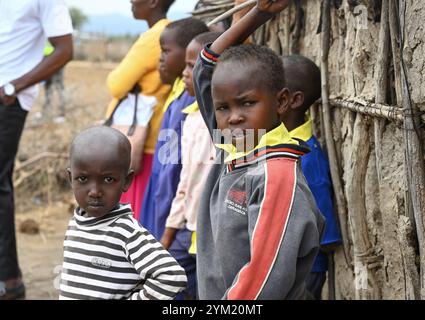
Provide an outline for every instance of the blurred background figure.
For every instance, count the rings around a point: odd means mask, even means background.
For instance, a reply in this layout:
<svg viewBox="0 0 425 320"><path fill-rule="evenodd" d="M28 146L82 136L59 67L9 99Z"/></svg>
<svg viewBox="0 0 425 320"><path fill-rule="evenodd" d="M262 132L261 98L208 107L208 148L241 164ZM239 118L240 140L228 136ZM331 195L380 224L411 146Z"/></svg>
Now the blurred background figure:
<svg viewBox="0 0 425 320"><path fill-rule="evenodd" d="M52 119L56 123L61 123L65 121L65 110L64 87L64 68L61 68L51 77L44 82L45 96L43 106L42 117L48 120ZM51 43L47 41L46 45L44 49L44 57L50 56L55 50ZM52 100L52 97L55 91L57 92L58 100L58 113L56 116L53 112L54 106L55 105Z"/></svg>
<svg viewBox="0 0 425 320"><path fill-rule="evenodd" d="M26 118L36 99L38 92L37 84L49 78L71 60L73 55L73 48L72 35L73 30L68 8L63 0L22 0L18 1L0 1L0 151L0 300L20 299L25 297L25 289L18 261L15 232L15 210L13 176L15 159ZM43 57L43 51L46 41L46 37L55 49L48 57Z"/></svg>

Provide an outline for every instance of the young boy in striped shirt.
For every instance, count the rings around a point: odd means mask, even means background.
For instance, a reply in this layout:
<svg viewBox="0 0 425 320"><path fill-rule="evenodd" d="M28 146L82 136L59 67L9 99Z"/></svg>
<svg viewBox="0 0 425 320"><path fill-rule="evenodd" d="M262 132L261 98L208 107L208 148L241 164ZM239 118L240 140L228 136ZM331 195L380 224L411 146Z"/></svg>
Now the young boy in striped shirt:
<svg viewBox="0 0 425 320"><path fill-rule="evenodd" d="M124 205L119 203L121 194L129 188L134 174L130 169L131 153L131 146L126 136L114 129L107 127L94 127L84 131L75 138L71 146L69 176L74 195L78 205L70 222L65 236L64 247L64 258L60 286L60 299L140 299L144 300L163 299L173 299L175 295L186 287L187 279L184 271L175 260L148 231L139 225L138 221L134 218L129 204Z"/></svg>

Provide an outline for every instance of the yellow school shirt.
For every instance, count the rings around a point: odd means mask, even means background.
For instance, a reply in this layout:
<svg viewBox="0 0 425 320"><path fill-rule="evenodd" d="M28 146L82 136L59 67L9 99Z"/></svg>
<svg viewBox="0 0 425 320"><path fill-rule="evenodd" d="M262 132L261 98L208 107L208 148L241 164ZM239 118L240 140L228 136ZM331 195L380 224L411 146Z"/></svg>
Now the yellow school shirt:
<svg viewBox="0 0 425 320"><path fill-rule="evenodd" d="M290 144L299 145L298 141L293 139L282 122L279 126L263 135L260 140L257 146L253 149L245 152L241 151L237 151L236 147L231 144L216 144L216 147L222 149L228 153L228 155L224 161L227 163L240 158L245 157L254 150L260 149L267 146L272 146L282 144Z"/></svg>
<svg viewBox="0 0 425 320"><path fill-rule="evenodd" d="M289 132L291 136L291 137L299 139L305 141L305 142L312 138L313 134L313 130L312 121L309 116L305 116L305 123Z"/></svg>
<svg viewBox="0 0 425 320"><path fill-rule="evenodd" d="M106 114L106 119L110 116L119 100L127 95L134 85L134 83L138 83L142 89L142 94L150 96L155 96L158 102L154 109L153 115L150 121L150 127L145 146L144 152L150 154L154 153L156 143L163 115L163 106L167 98L171 88L169 85L162 84L158 69L160 54L161 52L159 39L164 28L171 22L167 19L162 19L156 23L153 27L141 35L121 62L108 76L107 81L107 85L111 94L115 98L111 101Z"/></svg>
<svg viewBox="0 0 425 320"><path fill-rule="evenodd" d="M182 77L178 77L175 81L169 94L163 106L163 113L165 114L166 111L173 101L177 99L182 95L185 90L185 85Z"/></svg>

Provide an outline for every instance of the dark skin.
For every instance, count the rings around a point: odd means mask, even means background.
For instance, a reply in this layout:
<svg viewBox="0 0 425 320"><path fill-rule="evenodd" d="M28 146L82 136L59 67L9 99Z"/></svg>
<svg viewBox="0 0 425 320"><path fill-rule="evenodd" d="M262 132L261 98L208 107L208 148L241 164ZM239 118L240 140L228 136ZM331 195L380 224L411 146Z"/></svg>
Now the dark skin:
<svg viewBox="0 0 425 320"><path fill-rule="evenodd" d="M254 63L248 65L244 65L231 61L222 63L217 66L212 79L212 94L218 128L221 130L229 129L231 134L232 144L236 147L238 151L248 151L253 149L257 145L263 134L279 126L281 122L279 117L287 111L289 99L288 100L289 91L285 88L277 92L272 91L264 85L260 77L256 76L258 73L258 66Z"/></svg>
<svg viewBox="0 0 425 320"><path fill-rule="evenodd" d="M291 131L304 124L305 120L305 113L303 109L305 99L303 91L296 91L294 92L290 92L289 97L289 106L288 111L281 115L281 120L284 124L288 131Z"/></svg>
<svg viewBox="0 0 425 320"><path fill-rule="evenodd" d="M186 65L183 71L183 80L185 84L185 88L189 94L191 96L195 96L194 88L193 83L193 69L197 60L198 57L203 48L203 45L194 40L192 40L189 44L186 50L185 61Z"/></svg>
<svg viewBox="0 0 425 320"><path fill-rule="evenodd" d="M140 20L146 20L150 29L153 26L159 21L166 18L167 12L163 9L163 5L161 0L131 0L130 2L132 6L131 10L135 19Z"/></svg>
<svg viewBox="0 0 425 320"><path fill-rule="evenodd" d="M176 41L176 35L175 37L176 30L166 28L162 33L160 37L161 54L159 64L159 70L160 76L162 83L172 85L177 78L181 75L185 67L185 60L186 48L182 48Z"/></svg>
<svg viewBox="0 0 425 320"><path fill-rule="evenodd" d="M320 97L320 89L321 85L320 76L320 70L312 61L307 58L303 58L299 56L294 55L292 56L286 56L282 57L282 60L285 72L285 81L291 93L290 98L289 108L288 112L283 115L281 119L289 131L291 131L305 123L305 113L310 107L312 103Z"/></svg>
<svg viewBox="0 0 425 320"><path fill-rule="evenodd" d="M277 92L273 92L263 87L256 75L258 71L255 67L255 63L248 66L238 65L234 63L229 67L225 63L217 65L212 81L212 94L218 129L229 129L232 137L232 143L240 151L247 151L254 141L255 146L264 132L276 128L280 123L280 119L287 109L289 102L289 91L285 88ZM259 27L269 20L277 13L286 8L291 0L258 0L256 6L237 23L225 32L211 45L211 49L218 54L223 53L229 47L241 44Z"/></svg>
<svg viewBox="0 0 425 320"><path fill-rule="evenodd" d="M220 36L212 45L211 49L218 54L223 53L225 49L231 46L242 44L246 39L262 25L269 20L276 14L285 9L292 0L258 0L256 6L252 9L234 25Z"/></svg>
<svg viewBox="0 0 425 320"><path fill-rule="evenodd" d="M64 36L48 38L50 42L55 49L53 53L41 61L36 67L26 74L19 78L15 79L11 82L15 87L17 93L31 86L49 78L65 65L68 62L72 59L73 53L73 48L72 35L66 35ZM0 86L0 100L6 105L10 105L16 102L16 95L12 96L6 96L4 92L4 88Z"/></svg>
<svg viewBox="0 0 425 320"><path fill-rule="evenodd" d="M88 216L98 218L104 216L118 205L122 193L127 191L131 184L134 175L134 171L129 169L131 153L131 147L127 139L117 131L111 128L100 127L87 130L74 140L70 157L71 161L71 166L67 169L70 182L77 202L80 208L84 209ZM108 140L108 144L103 143Z"/></svg>

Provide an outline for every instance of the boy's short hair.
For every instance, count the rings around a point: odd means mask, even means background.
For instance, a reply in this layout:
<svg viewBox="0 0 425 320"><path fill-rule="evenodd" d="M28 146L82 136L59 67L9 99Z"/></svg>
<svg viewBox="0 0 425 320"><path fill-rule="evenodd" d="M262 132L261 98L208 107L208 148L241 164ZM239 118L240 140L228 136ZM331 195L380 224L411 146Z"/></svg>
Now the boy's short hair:
<svg viewBox="0 0 425 320"><path fill-rule="evenodd" d="M281 59L277 54L267 47L254 44L246 44L232 47L225 50L218 60L218 65L222 63L233 61L238 63L258 66L259 69L258 76L263 78L262 81L267 88L274 92L277 92L281 90L285 87L285 80L283 64Z"/></svg>
<svg viewBox="0 0 425 320"><path fill-rule="evenodd" d="M320 69L313 61L306 57L301 55L288 55L282 57L285 73L286 85L291 92L295 92L298 91L303 92L305 101L302 109L305 112L315 101L321 97L321 74Z"/></svg>
<svg viewBox="0 0 425 320"><path fill-rule="evenodd" d="M178 45L182 48L186 48L193 38L198 35L210 31L204 21L194 18L190 17L172 22L168 25L167 24L166 30L175 30L175 40Z"/></svg>
<svg viewBox="0 0 425 320"><path fill-rule="evenodd" d="M162 0L161 2L163 11L166 12L168 11L171 6L175 1L176 0Z"/></svg>
<svg viewBox="0 0 425 320"><path fill-rule="evenodd" d="M73 138L69 151L69 158L71 166L74 160L80 156L80 151L85 154L85 151L90 150L90 147L96 146L96 144L100 144L104 145L105 141L108 141L107 148L115 148L116 154L120 154L120 161L116 164L122 167L123 171L127 172L130 166L131 160L131 144L127 137L119 131L113 128L105 126L95 126L84 130Z"/></svg>
<svg viewBox="0 0 425 320"><path fill-rule="evenodd" d="M196 36L193 40L197 42L197 43L201 45L205 45L213 42L222 34L221 32L213 31L208 31L210 32L205 32Z"/></svg>

